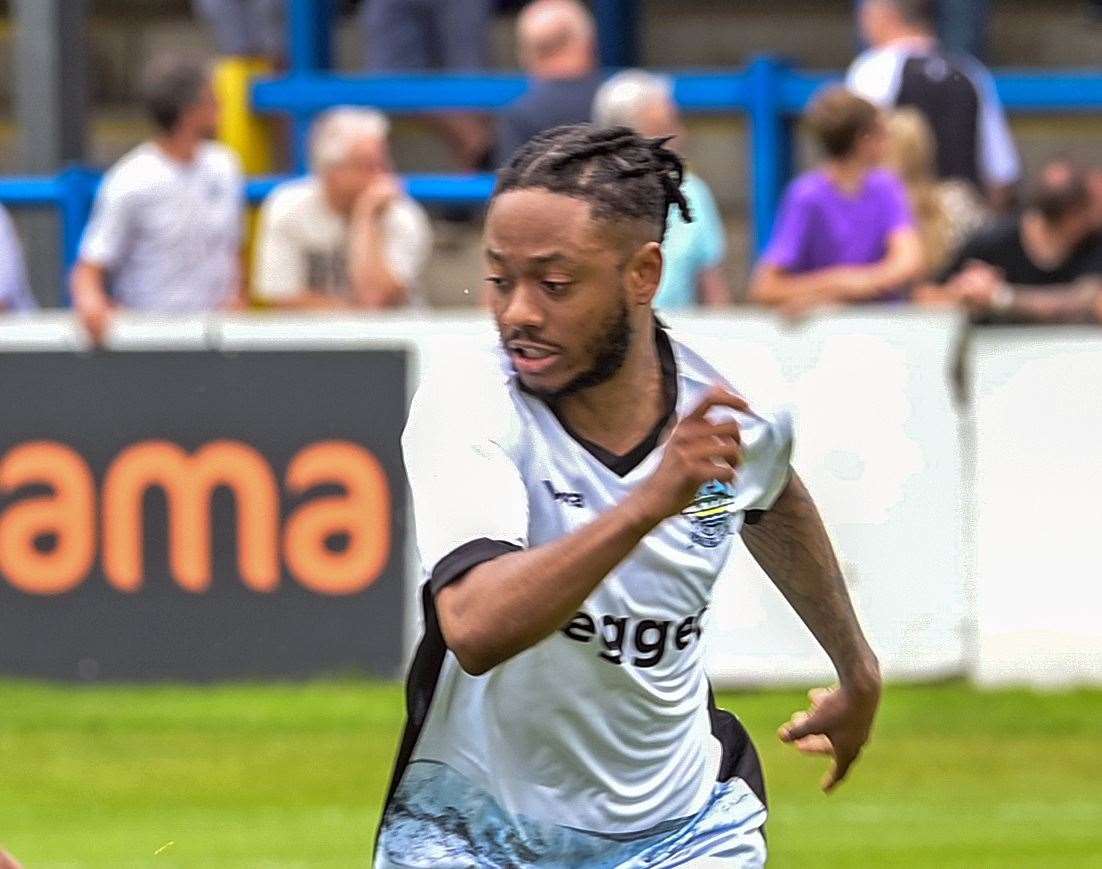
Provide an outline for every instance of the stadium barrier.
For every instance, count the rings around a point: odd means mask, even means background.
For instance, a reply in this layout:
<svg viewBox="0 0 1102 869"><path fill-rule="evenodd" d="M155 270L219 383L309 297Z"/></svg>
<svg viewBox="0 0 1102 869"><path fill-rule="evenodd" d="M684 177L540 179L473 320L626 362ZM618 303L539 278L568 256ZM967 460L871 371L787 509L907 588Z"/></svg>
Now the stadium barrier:
<svg viewBox="0 0 1102 869"><path fill-rule="evenodd" d="M0 434L0 665L10 673L63 676L211 678L226 675L300 675L346 669L395 675L418 634L415 600L419 569L410 537L397 444L405 402L422 377L455 370L492 335L483 313L456 315L119 317L106 353L89 353L84 333L67 313L0 318L0 390L7 408ZM797 420L796 466L823 509L857 607L889 678L924 680L968 674L980 683L1102 684L1096 493L1102 485L1096 435L1102 428L1102 335L1092 330L998 329L973 338L971 409L959 408L948 382L963 322L953 314L884 309L834 313L793 326L762 312L670 316L675 333L713 358L762 411L787 404ZM717 684L741 686L805 683L832 677L826 657L742 547L738 545L710 612L708 667ZM323 587L335 578L309 562L341 557L355 541L341 522L340 499L350 491L336 461L316 465L312 482L293 470L305 450L338 440L379 458L392 505L387 566L370 582L362 571L343 590ZM172 547L173 533L200 542L213 532L211 561ZM230 506L266 504L271 519L249 530ZM381 518L350 529L377 544ZM225 466L243 462L260 484L244 473L222 480ZM359 516L381 516L376 498ZM190 485L171 468L195 470ZM279 570L276 595L271 592L273 558Z"/></svg>

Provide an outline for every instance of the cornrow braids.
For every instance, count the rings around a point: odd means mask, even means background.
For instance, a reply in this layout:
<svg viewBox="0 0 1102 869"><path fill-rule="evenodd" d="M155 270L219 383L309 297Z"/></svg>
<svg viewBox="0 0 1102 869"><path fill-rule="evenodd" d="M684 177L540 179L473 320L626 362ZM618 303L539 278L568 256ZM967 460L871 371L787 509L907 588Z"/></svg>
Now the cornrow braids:
<svg viewBox="0 0 1102 869"><path fill-rule="evenodd" d="M595 218L645 221L655 227L660 242L664 237L669 207L676 205L685 221L692 222L691 210L681 188L685 172L682 158L665 146L671 137L647 138L624 126L598 128L588 123L555 127L537 135L516 151L508 163L499 171L493 197L514 189L539 188L587 201Z"/></svg>

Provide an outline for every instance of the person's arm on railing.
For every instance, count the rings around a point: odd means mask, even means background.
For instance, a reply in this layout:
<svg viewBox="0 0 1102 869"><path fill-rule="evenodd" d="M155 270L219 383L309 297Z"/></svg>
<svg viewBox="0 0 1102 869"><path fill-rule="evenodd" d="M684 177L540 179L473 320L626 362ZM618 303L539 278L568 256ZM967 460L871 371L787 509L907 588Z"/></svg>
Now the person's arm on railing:
<svg viewBox="0 0 1102 869"><path fill-rule="evenodd" d="M75 265L70 276L70 292L72 304L93 342L97 345L101 343L108 327L114 308L107 290L107 269L99 264L80 259Z"/></svg>
<svg viewBox="0 0 1102 869"><path fill-rule="evenodd" d="M964 307L975 316L988 322L1013 323L1065 324L1102 322L1102 275L1088 276L1068 284L1039 287L1008 284L998 269L986 263L971 262L945 286L944 293L951 299Z"/></svg>
<svg viewBox="0 0 1102 869"><path fill-rule="evenodd" d="M881 261L870 265L836 266L796 275L763 260L755 272L750 289L751 301L779 308L789 313L802 313L819 305L873 301L906 285L920 276L923 266L921 243L915 229L908 227L895 231L889 238L887 253Z"/></svg>
<svg viewBox="0 0 1102 869"><path fill-rule="evenodd" d="M705 268L697 276L698 301L702 306L710 308L724 307L730 305L731 301L730 290L719 266Z"/></svg>

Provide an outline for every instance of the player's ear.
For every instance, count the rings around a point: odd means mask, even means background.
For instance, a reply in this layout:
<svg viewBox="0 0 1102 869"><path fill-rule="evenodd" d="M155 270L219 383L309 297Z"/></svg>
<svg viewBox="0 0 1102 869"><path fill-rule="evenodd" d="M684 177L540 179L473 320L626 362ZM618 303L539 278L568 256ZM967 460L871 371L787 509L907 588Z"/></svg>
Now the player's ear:
<svg viewBox="0 0 1102 869"><path fill-rule="evenodd" d="M625 281L630 300L637 304L649 306L657 292L661 277L663 264L663 257L660 244L655 241L649 241L638 247L629 259L626 268Z"/></svg>

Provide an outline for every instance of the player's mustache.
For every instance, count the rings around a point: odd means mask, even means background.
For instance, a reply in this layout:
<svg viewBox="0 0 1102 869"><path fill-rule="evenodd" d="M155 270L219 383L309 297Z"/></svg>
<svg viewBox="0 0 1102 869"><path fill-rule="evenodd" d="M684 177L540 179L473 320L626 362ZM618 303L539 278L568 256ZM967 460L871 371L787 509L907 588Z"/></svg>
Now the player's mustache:
<svg viewBox="0 0 1102 869"><path fill-rule="evenodd" d="M500 332L503 343L507 345L514 341L523 341L539 345L551 349L560 350L560 346L541 337L540 333L529 328L519 327Z"/></svg>

